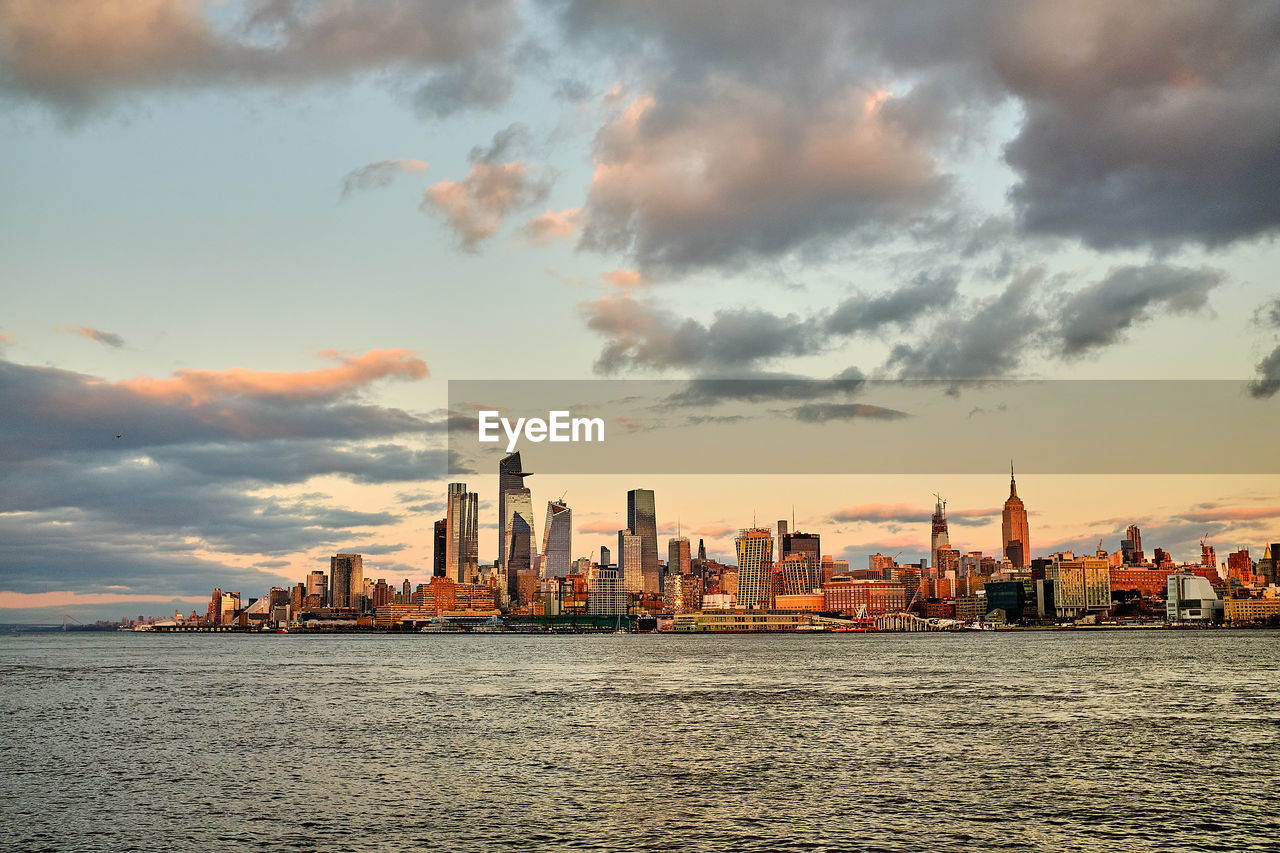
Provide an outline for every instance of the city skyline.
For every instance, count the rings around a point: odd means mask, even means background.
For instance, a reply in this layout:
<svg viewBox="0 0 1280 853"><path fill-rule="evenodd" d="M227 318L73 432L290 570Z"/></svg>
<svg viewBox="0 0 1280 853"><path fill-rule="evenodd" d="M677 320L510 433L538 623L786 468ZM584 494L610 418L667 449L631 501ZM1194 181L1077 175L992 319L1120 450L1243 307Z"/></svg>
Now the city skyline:
<svg viewBox="0 0 1280 853"><path fill-rule="evenodd" d="M0 320L0 454L0 622L103 615L205 600L213 576L234 589L268 588L348 551L403 577L429 578L448 482L465 482L476 496L476 563L503 558L506 521L487 466L449 475L447 382L464 379L823 380L1236 380L1240 393L1211 411L1192 397L1176 404L1210 419L1237 472L1265 462L1237 449L1233 429L1280 405L1280 211L1270 190L1280 148L1276 8L1266 3L1091 4L962 2L917 7L821 3L786 21L769 5L492 2L465 14L447 3L398 4L386 16L352 3L138 1L101 14L92 0L0 4L0 222L6 313ZM635 478L658 493L659 540L679 517L715 554L728 555L745 520L796 516L801 530L822 528L824 550L858 561L869 552L929 554L930 493L947 497L952 546L1002 551L1001 489L982 476L756 476L769 446L744 448L739 475ZM1267 542L1280 518L1280 475L1041 475L1012 448L1035 551L1087 548L1135 523L1182 555L1207 534L1224 549ZM785 390L748 401L808 430L818 420L864 447L865 424L920 429L941 452L967 453L950 435L985 423L977 410L946 424L865 404L789 399ZM575 552L612 542L625 527L614 479L543 471L530 480L529 541L544 537L543 502L568 492ZM1160 440L1161 423L1130 402L1099 396L1058 412L1059 418ZM617 410L610 432L649 426Z"/></svg>

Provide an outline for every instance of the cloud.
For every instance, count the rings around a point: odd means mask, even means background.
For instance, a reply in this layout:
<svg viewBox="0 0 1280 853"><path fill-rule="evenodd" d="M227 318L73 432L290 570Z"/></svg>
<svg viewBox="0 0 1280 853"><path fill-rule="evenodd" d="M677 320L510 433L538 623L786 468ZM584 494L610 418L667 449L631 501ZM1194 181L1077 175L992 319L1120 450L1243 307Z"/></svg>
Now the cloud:
<svg viewBox="0 0 1280 853"><path fill-rule="evenodd" d="M807 324L797 315L780 316L757 309L730 309L717 312L710 325L705 326L693 319L679 317L650 303L641 303L626 294L619 296L607 295L581 306L589 328L606 337L606 343L596 363L597 372L612 374L624 369L647 368L661 371L676 368L694 368L712 370L730 368L741 370L761 361L816 352L822 344L814 337L803 333Z"/></svg>
<svg viewBox="0 0 1280 853"><path fill-rule="evenodd" d="M0 0L0 86L16 95L44 102L64 111L77 114L123 93L225 86L289 86L317 81L344 81L376 71L392 71L409 78L423 71L435 74L413 94L422 111L446 114L466 106L493 107L510 91L510 45L521 24L512 3L498 0L465 5L441 0L368 3L357 0L269 0L212 10L189 0L68 0L52 4L13 0Z"/></svg>
<svg viewBox="0 0 1280 853"><path fill-rule="evenodd" d="M571 237L579 231L581 218L581 208L576 207L554 212L548 209L542 214L532 217L520 230L530 242L540 245L548 243L555 239Z"/></svg>
<svg viewBox="0 0 1280 853"><path fill-rule="evenodd" d="M142 397L187 405L202 405L223 397L267 398L271 397L295 400L322 400L345 396L374 381L385 378L416 380L430 376L427 365L415 352L403 349L369 350L361 356L346 356L329 349L319 355L340 362L339 366L305 371L269 371L235 368L224 370L179 370L167 378L142 378L115 383Z"/></svg>
<svg viewBox="0 0 1280 853"><path fill-rule="evenodd" d="M717 539L726 537L737 534L739 528L726 525L713 525L705 525L692 530L692 535L706 538Z"/></svg>
<svg viewBox="0 0 1280 853"><path fill-rule="evenodd" d="M468 177L460 182L444 181L433 185L425 193L421 207L425 211L432 210L443 216L446 223L454 232L462 249L475 252L480 244L496 234L509 214L544 201L550 191L553 177L536 174L529 164L521 160L500 162L516 149L528 144L529 134L524 125L514 124L496 134L489 148L475 146L470 153L471 168Z"/></svg>
<svg viewBox="0 0 1280 853"><path fill-rule="evenodd" d="M403 446L393 441L404 436L416 442L443 432L443 424L397 410L355 402L369 385L384 378L420 379L427 367L408 351L376 350L361 356L338 357L337 367L308 371L182 370L167 378L111 381L62 370L0 362L0 395L13 405L0 414L0 430L13 439L0 449L0 548L7 554L0 589L30 593L57 584L78 591L94 591L103 580L165 595L205 594L210 585L241 583L253 590L280 582L277 576L224 564L230 562L334 548L401 521L401 513L359 510L337 505L325 494L273 494L274 489L334 475L357 483L396 483L428 479L444 472L445 448Z"/></svg>
<svg viewBox="0 0 1280 853"><path fill-rule="evenodd" d="M581 248L629 255L641 272L679 273L702 267L740 268L753 261L804 249L814 250L858 230L902 221L940 201L948 185L927 150L884 112L888 93L848 88L840 99L821 104L797 104L775 93L725 80L709 85L692 104L649 95L637 99L597 133L594 149L594 171L585 206Z"/></svg>
<svg viewBox="0 0 1280 853"><path fill-rule="evenodd" d="M904 504L888 504L874 503L841 508L832 512L828 519L833 522L860 523L923 524L931 523L932 509ZM1002 514L1001 508L992 508L947 510L948 521L960 524L982 525Z"/></svg>
<svg viewBox="0 0 1280 853"><path fill-rule="evenodd" d="M592 521L582 522L577 525L577 532L584 535L589 534L604 534L609 535L616 534L620 528L625 527L625 522L616 521L602 520L600 521Z"/></svg>
<svg viewBox="0 0 1280 853"><path fill-rule="evenodd" d="M1112 268L1104 278L1068 296L1060 307L1062 319L1059 328L1065 355L1075 356L1119 342L1126 331L1134 325L1149 320L1160 308L1172 313L1193 313L1207 306L1208 292L1223 282L1225 274L1216 270L1175 267L1164 264L1152 264L1145 266L1125 266Z"/></svg>
<svg viewBox="0 0 1280 853"><path fill-rule="evenodd" d="M1006 90L1021 99L1025 117L1005 156L1020 178L1011 195L1024 230L1078 237L1092 247L1105 249L1194 242L1213 247L1275 231L1280 224L1280 198L1258 175L1273 175L1280 169L1280 53L1275 50L1280 7L1264 3L1066 4L1043 2L985 8L991 34L982 50Z"/></svg>
<svg viewBox="0 0 1280 853"><path fill-rule="evenodd" d="M602 280L607 283L622 287L634 287L642 285L646 283L641 274L637 270L615 269L601 275Z"/></svg>
<svg viewBox="0 0 1280 853"><path fill-rule="evenodd" d="M1258 399L1270 398L1280 391L1280 344L1256 365L1258 376L1248 386L1249 392L1252 396Z"/></svg>
<svg viewBox="0 0 1280 853"><path fill-rule="evenodd" d="M424 161L401 158L371 163L350 172L342 180L341 198L345 199L354 193L389 186L396 176L407 173L412 174L421 174L429 168L429 164Z"/></svg>
<svg viewBox="0 0 1280 853"><path fill-rule="evenodd" d="M1256 365L1258 377L1248 385L1249 394L1258 399L1268 398L1280 391L1280 341L1274 349ZM1256 321L1261 327L1280 330L1280 297L1267 302L1260 306L1256 314Z"/></svg>
<svg viewBox="0 0 1280 853"><path fill-rule="evenodd" d="M1042 271L1034 270L1018 275L998 297L972 302L932 333L923 335L916 344L900 343L892 349L885 366L902 378L945 379L984 379L1007 375L1019 367L1028 341L1032 340L1044 323L1033 302L1036 285L1042 280Z"/></svg>
<svg viewBox="0 0 1280 853"><path fill-rule="evenodd" d="M1276 518L1280 518L1280 507L1271 506L1269 507L1229 507L1194 510L1182 513L1177 517L1190 522L1223 521L1252 521Z"/></svg>
<svg viewBox="0 0 1280 853"><path fill-rule="evenodd" d="M98 342L113 348L120 348L124 346L125 342L122 336L118 334L101 330L87 326L72 327L71 329L74 333Z"/></svg>
<svg viewBox="0 0 1280 853"><path fill-rule="evenodd" d="M829 333L840 335L877 332L888 326L908 327L916 320L928 312L945 308L956 299L957 282L953 276L947 275L932 276L922 273L907 285L887 293L873 296L858 294L840 303L832 313L825 318L824 326Z"/></svg>
<svg viewBox="0 0 1280 853"><path fill-rule="evenodd" d="M869 404L843 403L809 403L791 409L786 412L801 422L810 423L823 423L831 421L864 419L881 420L895 420L910 417L908 413L893 409Z"/></svg>

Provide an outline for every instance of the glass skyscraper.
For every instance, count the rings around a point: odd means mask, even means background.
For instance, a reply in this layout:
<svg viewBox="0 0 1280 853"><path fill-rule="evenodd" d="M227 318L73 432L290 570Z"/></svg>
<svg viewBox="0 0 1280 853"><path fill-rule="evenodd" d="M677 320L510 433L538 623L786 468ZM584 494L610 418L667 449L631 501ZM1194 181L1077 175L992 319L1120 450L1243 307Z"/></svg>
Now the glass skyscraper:
<svg viewBox="0 0 1280 853"><path fill-rule="evenodd" d="M478 494L466 491L466 483L450 483L447 488L447 509L445 523L445 556L444 575L460 583L471 583L478 574Z"/></svg>
<svg viewBox="0 0 1280 853"><path fill-rule="evenodd" d="M544 558L543 568L545 577L563 578L571 572L572 511L563 501L548 501L547 512L543 538Z"/></svg>
<svg viewBox="0 0 1280 853"><path fill-rule="evenodd" d="M497 559L500 566L504 568L509 546L507 540L508 521L509 517L506 506L506 496L509 491L523 488L524 478L532 475L523 471L520 454L516 451L502 458L499 463L498 506L498 542ZM532 511L524 517L532 524Z"/></svg>
<svg viewBox="0 0 1280 853"><path fill-rule="evenodd" d="M661 580L659 571L655 499L654 491L646 489L633 489L628 492L627 524L630 531L640 538L641 556L642 590L647 594L658 594L661 590Z"/></svg>

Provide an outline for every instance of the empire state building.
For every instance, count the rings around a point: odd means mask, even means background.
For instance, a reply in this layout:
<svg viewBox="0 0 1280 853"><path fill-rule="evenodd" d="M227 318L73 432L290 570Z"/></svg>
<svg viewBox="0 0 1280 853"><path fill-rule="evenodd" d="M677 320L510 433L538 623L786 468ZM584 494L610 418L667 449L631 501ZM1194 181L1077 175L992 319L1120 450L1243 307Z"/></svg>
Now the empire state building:
<svg viewBox="0 0 1280 853"><path fill-rule="evenodd" d="M1027 568L1030 563L1029 529L1026 510L1022 500L1017 495L1012 462L1011 463L1010 495L1004 504L1002 518L1002 534L1004 554L1016 568Z"/></svg>

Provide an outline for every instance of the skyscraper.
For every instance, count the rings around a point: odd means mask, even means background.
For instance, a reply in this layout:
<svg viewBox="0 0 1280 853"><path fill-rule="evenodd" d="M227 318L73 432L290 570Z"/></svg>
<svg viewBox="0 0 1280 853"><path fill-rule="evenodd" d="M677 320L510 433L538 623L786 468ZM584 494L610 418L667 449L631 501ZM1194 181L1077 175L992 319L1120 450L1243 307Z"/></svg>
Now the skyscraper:
<svg viewBox="0 0 1280 853"><path fill-rule="evenodd" d="M808 576L804 584L804 592L822 588L822 561L819 534L792 532L781 536L780 559L784 559L790 555L798 555L803 560Z"/></svg>
<svg viewBox="0 0 1280 853"><path fill-rule="evenodd" d="M478 494L466 491L466 483L449 483L447 489L446 541L445 576L453 578L457 583L471 583L478 574Z"/></svg>
<svg viewBox="0 0 1280 853"><path fill-rule="evenodd" d="M598 564L601 567L605 567L611 565L611 556L610 549L606 546L601 546Z"/></svg>
<svg viewBox="0 0 1280 853"><path fill-rule="evenodd" d="M633 489L628 492L627 524L629 529L640 538L643 582L643 591L647 594L657 594L662 590L658 562L655 498L653 490L643 489Z"/></svg>
<svg viewBox="0 0 1280 853"><path fill-rule="evenodd" d="M945 513L945 500L935 493L936 503L931 523L931 566L937 567L939 550L950 548L948 529Z"/></svg>
<svg viewBox="0 0 1280 853"><path fill-rule="evenodd" d="M691 570L690 544L688 539L682 536L678 536L669 540L668 549L667 572L672 575L680 575L689 574Z"/></svg>
<svg viewBox="0 0 1280 853"><path fill-rule="evenodd" d="M618 531L618 555L619 561L618 568L623 587L628 593L641 593L645 591L645 580L643 572L643 542L642 538L629 529Z"/></svg>
<svg viewBox="0 0 1280 853"><path fill-rule="evenodd" d="M566 577L570 572L572 532L572 510L562 501L548 501L543 543L544 553L544 577Z"/></svg>
<svg viewBox="0 0 1280 853"><path fill-rule="evenodd" d="M529 571L533 566L533 557L538 550L534 526L531 493L529 489L521 487L507 490L504 494L503 540L507 549L501 557L501 564L506 574L508 591L514 601L518 596L518 571Z"/></svg>
<svg viewBox="0 0 1280 853"><path fill-rule="evenodd" d="M329 599L331 607L343 609L361 609L363 604L364 585L362 555L341 553L331 557L330 576L330 592Z"/></svg>
<svg viewBox="0 0 1280 853"><path fill-rule="evenodd" d="M309 572L306 583L306 596L312 596L313 595L318 596L322 606L327 600L326 590L327 580L325 573L319 570Z"/></svg>
<svg viewBox="0 0 1280 853"><path fill-rule="evenodd" d="M433 576L444 577L447 562L448 522L446 518L435 521L433 529Z"/></svg>
<svg viewBox="0 0 1280 853"><path fill-rule="evenodd" d="M704 540L700 538L699 540L698 553L698 559L701 561L705 561L707 558L706 549Z"/></svg>
<svg viewBox="0 0 1280 853"><path fill-rule="evenodd" d="M499 463L498 506L498 564L504 568L508 545L506 537L508 513L506 506L506 494L510 490L523 488L524 478L532 475L523 471L521 461L520 452L516 451L502 458ZM532 521L531 514L526 519Z"/></svg>
<svg viewBox="0 0 1280 853"><path fill-rule="evenodd" d="M767 609L772 603L772 570L773 540L770 530L761 528L742 529L735 541L738 566L738 580L737 607L744 609Z"/></svg>
<svg viewBox="0 0 1280 853"><path fill-rule="evenodd" d="M1002 529L1003 553L1015 568L1025 568L1030 566L1030 551L1028 517L1023 501L1017 495L1012 462L1011 460L1010 494L1004 504L1002 516Z"/></svg>

